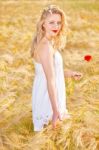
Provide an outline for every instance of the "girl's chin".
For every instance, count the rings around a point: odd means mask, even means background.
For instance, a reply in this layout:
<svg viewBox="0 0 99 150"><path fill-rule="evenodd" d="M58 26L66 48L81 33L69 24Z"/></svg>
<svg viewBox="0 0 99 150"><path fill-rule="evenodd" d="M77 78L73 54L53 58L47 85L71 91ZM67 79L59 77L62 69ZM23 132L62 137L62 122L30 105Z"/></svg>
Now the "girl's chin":
<svg viewBox="0 0 99 150"><path fill-rule="evenodd" d="M57 35L57 33L53 33L50 35L55 36Z"/></svg>

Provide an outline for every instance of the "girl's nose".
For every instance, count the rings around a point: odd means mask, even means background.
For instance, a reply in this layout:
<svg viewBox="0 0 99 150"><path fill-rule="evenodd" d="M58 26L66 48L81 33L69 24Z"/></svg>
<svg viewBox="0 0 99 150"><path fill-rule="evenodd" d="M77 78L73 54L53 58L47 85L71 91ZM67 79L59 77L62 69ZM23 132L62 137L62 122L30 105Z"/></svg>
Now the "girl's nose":
<svg viewBox="0 0 99 150"><path fill-rule="evenodd" d="M59 27L59 25L58 24L54 24L54 29L56 29L56 31Z"/></svg>

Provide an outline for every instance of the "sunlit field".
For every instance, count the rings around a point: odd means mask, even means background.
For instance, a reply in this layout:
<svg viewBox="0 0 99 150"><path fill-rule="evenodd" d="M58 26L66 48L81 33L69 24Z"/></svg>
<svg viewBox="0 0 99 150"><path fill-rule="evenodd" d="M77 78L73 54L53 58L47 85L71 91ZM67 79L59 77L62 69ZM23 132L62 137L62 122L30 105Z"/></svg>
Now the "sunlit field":
<svg viewBox="0 0 99 150"><path fill-rule="evenodd" d="M99 1L97 0L41 0L43 1L35 0L0 0L0 150L99 150ZM40 132L36 133L33 131L32 114L32 89L34 77L34 68L33 59L31 58L30 51L32 39L36 28L36 23L41 12L43 8L49 4L56 4L62 8L65 11L69 29L67 33L67 43L64 49L61 53L63 57L64 70L69 69L81 72L83 73L83 78L78 81L71 78L65 78L67 99L66 100L68 110L71 115L71 119L66 119L58 125L55 131L52 128L51 122ZM91 55L92 59L88 61L83 58L87 55Z"/></svg>

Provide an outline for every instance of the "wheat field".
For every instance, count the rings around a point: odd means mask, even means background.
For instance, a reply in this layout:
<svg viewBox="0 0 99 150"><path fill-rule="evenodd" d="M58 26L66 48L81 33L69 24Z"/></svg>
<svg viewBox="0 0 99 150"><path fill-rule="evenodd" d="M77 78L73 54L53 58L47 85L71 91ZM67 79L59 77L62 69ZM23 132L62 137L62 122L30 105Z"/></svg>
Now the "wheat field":
<svg viewBox="0 0 99 150"><path fill-rule="evenodd" d="M99 1L97 0L42 0L42 2L38 0L0 0L0 150L99 150ZM62 52L63 59L64 65L64 70L68 68L74 70L79 71L83 73L83 77L81 80L77 81L71 78L65 78L66 87L67 103L67 107L72 117L63 121L57 128L54 132L52 129L51 123L40 132L36 133L33 132L32 113L32 105L31 101L32 97L32 88L34 77L34 66L33 61L30 55L30 49L33 35L35 31L35 25L38 18L44 6L50 4L55 4L61 7L65 11L67 18L69 28L67 36L67 42L66 46ZM88 61L84 60L84 56L88 54L92 56L92 60Z"/></svg>

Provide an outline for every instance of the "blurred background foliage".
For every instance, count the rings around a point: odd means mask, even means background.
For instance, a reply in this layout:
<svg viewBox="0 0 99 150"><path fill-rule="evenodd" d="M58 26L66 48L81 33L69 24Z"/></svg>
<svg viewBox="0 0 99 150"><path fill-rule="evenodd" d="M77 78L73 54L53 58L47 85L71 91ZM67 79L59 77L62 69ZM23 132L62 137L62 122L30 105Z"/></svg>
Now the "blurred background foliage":
<svg viewBox="0 0 99 150"><path fill-rule="evenodd" d="M41 0L43 1L35 0L0 0L0 149L3 150L39 150L41 149L48 150L99 150L99 91L98 93L99 85L99 18L99 0ZM67 119L63 121L56 131L53 131L50 124L41 132L36 134L33 132L32 113L32 108L31 103L32 97L32 90L34 75L34 67L33 60L30 55L30 49L32 40L36 27L36 23L41 12L44 7L49 4L55 4L59 6L65 11L67 18L69 29L66 46L61 53L63 57L64 66L64 70L68 68L74 70L82 72L84 76L80 81L76 81L70 78L66 78L66 92L67 96L66 100L68 109L73 118ZM84 60L84 56L88 54L92 55L92 60L88 62Z"/></svg>

